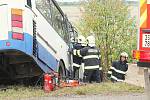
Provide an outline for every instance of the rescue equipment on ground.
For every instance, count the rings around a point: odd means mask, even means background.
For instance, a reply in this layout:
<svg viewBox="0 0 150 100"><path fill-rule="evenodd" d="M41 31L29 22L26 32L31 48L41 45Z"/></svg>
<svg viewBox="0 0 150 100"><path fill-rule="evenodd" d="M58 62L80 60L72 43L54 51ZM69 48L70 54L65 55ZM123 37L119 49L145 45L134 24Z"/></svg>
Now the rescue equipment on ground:
<svg viewBox="0 0 150 100"><path fill-rule="evenodd" d="M49 93L49 92L54 90L55 86L56 86L54 80L54 75L53 75L46 73L44 76L44 92Z"/></svg>
<svg viewBox="0 0 150 100"><path fill-rule="evenodd" d="M80 85L78 80L64 80L66 81L61 81L60 87L76 87Z"/></svg>

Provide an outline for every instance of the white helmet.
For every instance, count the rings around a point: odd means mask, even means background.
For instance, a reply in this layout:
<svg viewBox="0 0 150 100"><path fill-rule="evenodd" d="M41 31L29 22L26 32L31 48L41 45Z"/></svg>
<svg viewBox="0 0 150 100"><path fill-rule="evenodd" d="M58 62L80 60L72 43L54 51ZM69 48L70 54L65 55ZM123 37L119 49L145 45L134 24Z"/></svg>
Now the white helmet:
<svg viewBox="0 0 150 100"><path fill-rule="evenodd" d="M92 36L88 36L86 39L89 46L92 47L96 46L95 41L95 37L91 35Z"/></svg>
<svg viewBox="0 0 150 100"><path fill-rule="evenodd" d="M128 54L125 52L123 52L119 55L127 58L128 58Z"/></svg>
<svg viewBox="0 0 150 100"><path fill-rule="evenodd" d="M73 43L77 42L76 41L75 37L71 37L71 42Z"/></svg>
<svg viewBox="0 0 150 100"><path fill-rule="evenodd" d="M84 36L83 35L79 35L77 39L77 43L80 43L82 46L86 46L86 40Z"/></svg>

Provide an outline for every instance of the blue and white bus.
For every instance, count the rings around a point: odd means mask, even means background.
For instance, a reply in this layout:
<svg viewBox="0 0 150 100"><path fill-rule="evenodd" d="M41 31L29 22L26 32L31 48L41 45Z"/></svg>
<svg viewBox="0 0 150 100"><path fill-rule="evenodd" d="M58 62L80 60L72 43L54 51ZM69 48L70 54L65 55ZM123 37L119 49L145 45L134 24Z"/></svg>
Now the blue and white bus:
<svg viewBox="0 0 150 100"><path fill-rule="evenodd" d="M2 82L1 80L16 80L24 78L29 78L38 77L44 73L58 72L62 77L67 76L67 72L69 71L70 62L69 61L69 56L67 52L69 47L68 45L70 40L70 37L74 36L77 34L65 15L64 14L56 2L57 1L51 0L0 0L0 13L1 11L0 17L0 82Z"/></svg>

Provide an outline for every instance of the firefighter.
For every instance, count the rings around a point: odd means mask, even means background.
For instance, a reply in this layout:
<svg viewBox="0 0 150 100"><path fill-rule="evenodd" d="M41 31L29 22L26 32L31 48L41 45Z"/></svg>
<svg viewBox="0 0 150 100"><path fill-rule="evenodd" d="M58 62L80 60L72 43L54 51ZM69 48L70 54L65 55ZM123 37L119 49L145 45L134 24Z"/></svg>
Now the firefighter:
<svg viewBox="0 0 150 100"><path fill-rule="evenodd" d="M71 43L72 45L76 44L77 41L75 37L71 37Z"/></svg>
<svg viewBox="0 0 150 100"><path fill-rule="evenodd" d="M84 82L88 82L91 83L93 81L97 81L95 82L99 83L101 82L100 73L99 69L101 69L100 64L100 55L99 57L100 53L99 51L96 47L95 44L95 40L94 36L88 36L87 38L88 46L83 48L79 50L73 50L73 54L79 56L79 57L83 57L84 67L84 71L85 69L84 74Z"/></svg>
<svg viewBox="0 0 150 100"><path fill-rule="evenodd" d="M78 55L73 55L73 68L74 72L73 75L74 79L77 79L75 80L79 79L79 70L81 66L82 62L82 57L76 56ZM79 35L77 39L77 43L75 45L74 43L73 49L79 50L85 47L86 45L86 40L84 36L83 35Z"/></svg>
<svg viewBox="0 0 150 100"><path fill-rule="evenodd" d="M126 72L128 69L127 61L128 57L128 54L126 52L122 52L120 55L120 60L119 61L115 61L113 62L111 67L110 68L110 69L107 74L107 77L113 82L123 82L125 80L125 76Z"/></svg>

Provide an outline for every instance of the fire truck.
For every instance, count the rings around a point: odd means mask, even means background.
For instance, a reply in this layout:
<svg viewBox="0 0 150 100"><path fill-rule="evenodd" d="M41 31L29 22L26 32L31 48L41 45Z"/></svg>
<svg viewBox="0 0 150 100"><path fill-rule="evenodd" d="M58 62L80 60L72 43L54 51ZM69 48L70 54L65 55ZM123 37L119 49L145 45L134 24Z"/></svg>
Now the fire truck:
<svg viewBox="0 0 150 100"><path fill-rule="evenodd" d="M137 43L138 45L137 50L133 50L133 58L137 60L138 61L137 64L139 67L150 67L150 0L140 0L139 7L139 30L138 39L138 43Z"/></svg>

